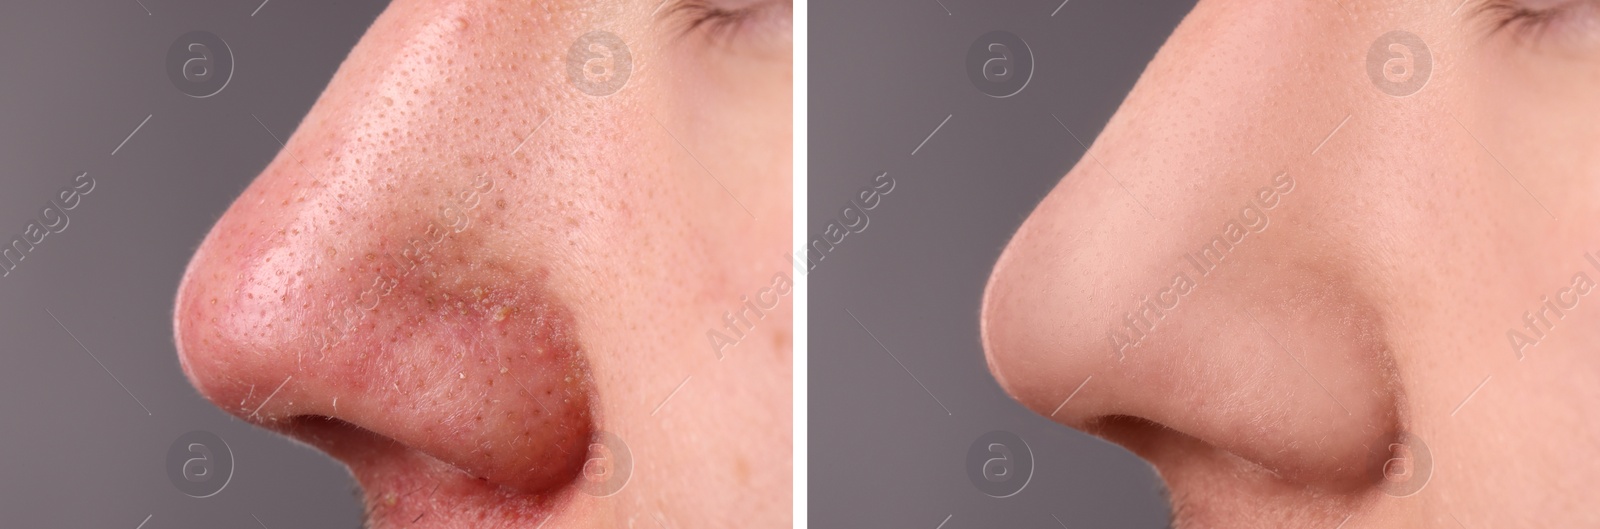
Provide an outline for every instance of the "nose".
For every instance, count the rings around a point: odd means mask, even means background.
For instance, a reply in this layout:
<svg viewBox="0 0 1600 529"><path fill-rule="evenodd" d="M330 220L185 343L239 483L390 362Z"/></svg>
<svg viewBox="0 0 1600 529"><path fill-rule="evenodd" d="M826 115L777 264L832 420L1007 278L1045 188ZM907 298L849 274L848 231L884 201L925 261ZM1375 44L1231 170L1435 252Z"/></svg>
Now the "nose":
<svg viewBox="0 0 1600 529"><path fill-rule="evenodd" d="M516 177L508 160L493 153L511 152L516 138L483 139L487 122L528 135L549 112L548 107L505 113L470 93L492 86L532 86L521 75L550 73L507 70L503 58L482 57L460 44L475 38L483 20L425 3L403 3L383 15L285 148L216 224L191 261L176 300L175 333L183 369L202 394L231 415L314 443L351 464L359 477L378 466L418 461L409 471L441 475L459 472L513 490L542 491L567 483L577 475L592 433L591 382L575 315L545 274L521 274L530 261L541 267L538 237L524 237L517 253L497 250L509 184Z"/></svg>
<svg viewBox="0 0 1600 529"><path fill-rule="evenodd" d="M1271 113L1257 111L1264 101L1292 100L1350 80L1327 73L1271 85L1230 73L1249 63L1268 71L1291 71L1288 61L1335 65L1334 57L1301 57L1287 48L1304 39L1256 21L1297 19L1305 15L1250 12L1292 8L1278 5L1202 2L1169 41L1168 48L1216 50L1204 58L1158 55L1097 141L1020 228L996 265L984 297L982 324L988 366L1007 393L1042 416L1124 445L1154 463L1176 490L1177 480L1246 475L1334 491L1351 491L1373 484L1372 453L1397 436L1403 404L1395 380L1385 314L1360 276L1360 244L1317 223L1337 212L1324 205L1341 193L1322 176L1328 161L1307 155L1346 113L1333 108ZM1299 136L1268 132L1309 128L1280 126L1286 118L1319 125ZM1332 141L1362 142L1362 133L1350 129Z"/></svg>

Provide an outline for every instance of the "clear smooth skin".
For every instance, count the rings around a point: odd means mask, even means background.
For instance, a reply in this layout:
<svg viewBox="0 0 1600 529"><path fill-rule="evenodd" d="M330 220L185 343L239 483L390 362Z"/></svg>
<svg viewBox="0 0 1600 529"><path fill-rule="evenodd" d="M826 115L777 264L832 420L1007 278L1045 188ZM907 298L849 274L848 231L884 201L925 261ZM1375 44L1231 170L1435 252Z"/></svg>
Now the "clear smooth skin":
<svg viewBox="0 0 1600 529"><path fill-rule="evenodd" d="M1021 403L1053 420L1118 443L1151 462L1170 489L1176 527L1190 528L1590 527L1600 525L1600 458L1593 457L1600 440L1600 301L1592 300L1600 242L1600 2L1571 1L1202 0L1170 37L1085 157L1036 208L999 259L985 295L982 319L988 363L999 383ZM1377 38L1397 28L1420 36L1432 58L1431 78L1419 92L1401 97L1383 92L1367 73L1368 50ZM1433 464L1419 490L1404 489L1422 475L1417 444L1427 445ZM1209 265L1192 263L1210 244Z"/></svg>
<svg viewBox="0 0 1600 529"><path fill-rule="evenodd" d="M175 330L183 368L200 392L227 412L327 451L347 464L362 487L371 527L783 527L791 521L791 271L784 257L791 230L791 5L781 0L547 2L395 0L371 27L278 156L221 218L195 254L176 298ZM579 37L598 29L616 34L629 48L633 68L616 93L591 95L569 80L568 50ZM610 496L594 496L618 460L603 431L623 440L632 454L631 478ZM621 69L615 53L589 47L599 55L586 74L604 82Z"/></svg>

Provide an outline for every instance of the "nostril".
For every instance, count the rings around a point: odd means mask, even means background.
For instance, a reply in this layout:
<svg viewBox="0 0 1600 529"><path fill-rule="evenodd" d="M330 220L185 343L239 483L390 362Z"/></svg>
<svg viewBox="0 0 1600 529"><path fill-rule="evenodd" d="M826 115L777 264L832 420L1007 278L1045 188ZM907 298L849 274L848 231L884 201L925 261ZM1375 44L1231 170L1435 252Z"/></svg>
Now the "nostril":
<svg viewBox="0 0 1600 529"><path fill-rule="evenodd" d="M1343 493L1374 485L1376 478L1365 466L1366 461L1353 461L1341 472L1330 472L1325 468L1312 468L1299 461L1286 449L1276 454L1267 454L1233 443L1218 443L1140 416L1113 414L1086 420L1078 426L1085 432L1122 447L1166 471L1181 471L1198 468L1237 476L1258 475L1279 481L1314 487L1322 492Z"/></svg>
<svg viewBox="0 0 1600 529"><path fill-rule="evenodd" d="M366 469L403 467L415 474L461 474L515 491L538 493L562 487L576 476L594 429L586 383L579 382L579 387L541 390L536 397L516 381L476 387L481 393L468 401L438 397L445 392L438 383L415 386L418 393L407 395L400 390L412 390L403 382L363 395L345 395L343 386L307 374L303 383L296 377L287 385L296 386L256 405L260 413L244 411L238 414L252 422L310 444L345 462L360 474ZM535 382L540 388L566 382ZM430 393L438 400L414 400ZM469 405L482 399L483 406Z"/></svg>
<svg viewBox="0 0 1600 529"><path fill-rule="evenodd" d="M1120 414L1111 414L1086 420L1078 426L1084 432L1120 446L1148 461L1158 464L1181 458L1193 462L1213 454L1226 452L1199 439L1161 423L1139 416ZM1252 462L1252 467L1263 468Z"/></svg>
<svg viewBox="0 0 1600 529"><path fill-rule="evenodd" d="M285 419L271 428L278 432L317 448L337 458L339 453L346 453L356 448L371 448L380 444L397 445L398 441L381 435L339 418L322 415L297 415Z"/></svg>
<svg viewBox="0 0 1600 529"><path fill-rule="evenodd" d="M492 487L531 493L545 492L576 483L581 474L592 435L590 431L573 432L576 442L554 445L553 456L536 461L530 456L517 462L520 473L506 474L492 457L464 458L459 450L430 450L337 417L308 414L285 418L272 425L272 430L307 444L343 462L358 473L358 478L389 474L405 474L409 480L431 475L434 480L463 477Z"/></svg>
<svg viewBox="0 0 1600 529"><path fill-rule="evenodd" d="M284 434L317 446L356 440L364 441L372 439L381 439L390 444L398 444L396 440L387 437L359 425L337 417L317 414L301 414L285 418L270 427Z"/></svg>

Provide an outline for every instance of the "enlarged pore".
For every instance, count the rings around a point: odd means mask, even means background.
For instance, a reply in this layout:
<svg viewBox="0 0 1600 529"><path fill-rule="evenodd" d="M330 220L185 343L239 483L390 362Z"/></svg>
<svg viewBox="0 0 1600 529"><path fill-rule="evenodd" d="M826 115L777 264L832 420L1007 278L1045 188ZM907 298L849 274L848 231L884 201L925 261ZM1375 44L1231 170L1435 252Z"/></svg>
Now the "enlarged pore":
<svg viewBox="0 0 1600 529"><path fill-rule="evenodd" d="M446 284L425 284L399 299L398 318L387 320L390 330L374 329L376 336L389 336L388 343L378 347L388 352L365 367L384 373L374 379L390 382L390 388L369 388L378 392L393 391L395 396L385 399L399 421L421 421L403 428L418 435L413 446L477 477L519 489L544 490L576 478L593 431L592 379L569 311L531 281L512 287L488 287L466 279Z"/></svg>
<svg viewBox="0 0 1600 529"><path fill-rule="evenodd" d="M436 257L396 283L378 305L360 308L365 315L336 342L318 342L310 330L326 328L334 314L320 311L289 311L289 307L316 307L355 297L362 286L346 278L371 270L352 263L350 268L299 265L257 257L227 284L196 283L179 297L180 311L205 311L210 324L182 326L185 367L201 392L230 412L273 429L288 430L294 417L321 416L336 419L375 435L386 445L396 444L497 485L524 491L552 490L576 478L594 429L592 380L572 313L546 285L543 274L514 273L474 244L443 245ZM362 442L323 431L322 439L307 439L332 452L345 447L359 452ZM286 266L298 270L293 283L266 283L256 279ZM334 453L347 461L359 455Z"/></svg>

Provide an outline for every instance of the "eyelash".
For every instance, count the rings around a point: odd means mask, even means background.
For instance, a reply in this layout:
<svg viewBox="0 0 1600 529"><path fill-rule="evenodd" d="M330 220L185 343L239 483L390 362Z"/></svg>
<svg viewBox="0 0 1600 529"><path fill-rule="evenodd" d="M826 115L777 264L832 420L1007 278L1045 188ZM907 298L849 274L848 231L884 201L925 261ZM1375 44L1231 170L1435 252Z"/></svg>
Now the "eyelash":
<svg viewBox="0 0 1600 529"><path fill-rule="evenodd" d="M714 40L726 41L733 38L764 10L772 6L775 2L763 2L732 9L714 5L709 0L667 0L674 2L662 16L676 21L679 27L677 33L680 38L699 32Z"/></svg>
<svg viewBox="0 0 1600 529"><path fill-rule="evenodd" d="M1478 12L1484 16L1490 17L1490 34L1508 32L1518 39L1527 39L1536 40L1545 35L1552 24L1558 21L1580 2L1568 2L1560 5L1539 9L1531 8L1514 0L1487 0L1477 8Z"/></svg>

